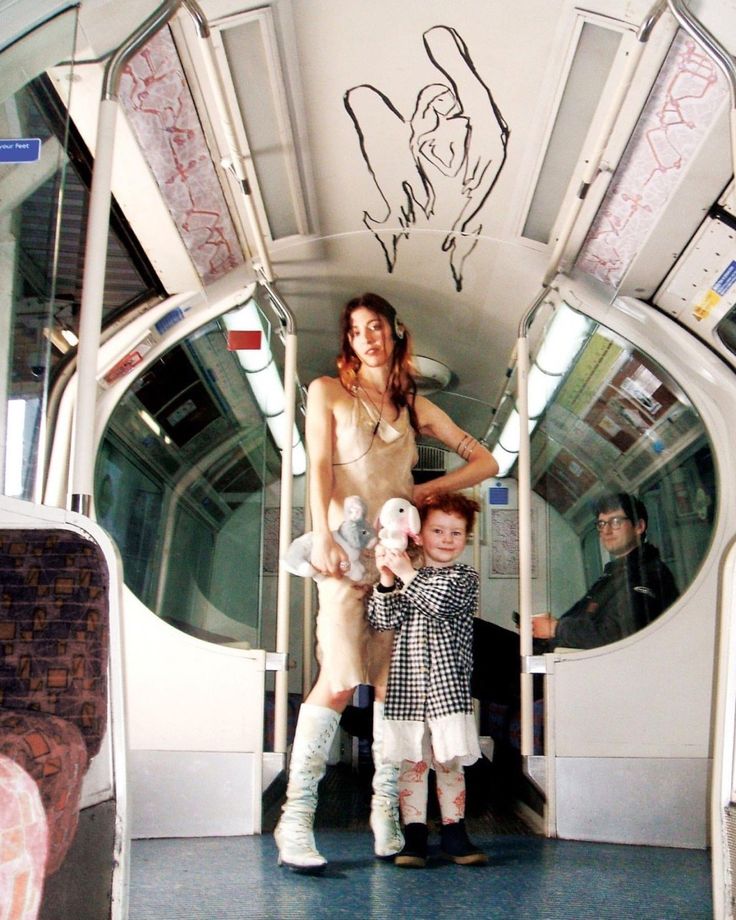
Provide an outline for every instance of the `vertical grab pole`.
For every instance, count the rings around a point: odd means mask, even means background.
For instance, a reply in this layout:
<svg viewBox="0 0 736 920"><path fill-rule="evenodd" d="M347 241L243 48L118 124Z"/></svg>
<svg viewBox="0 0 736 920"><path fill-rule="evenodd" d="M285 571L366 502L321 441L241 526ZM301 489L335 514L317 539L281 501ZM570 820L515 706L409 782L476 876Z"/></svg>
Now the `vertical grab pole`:
<svg viewBox="0 0 736 920"><path fill-rule="evenodd" d="M283 325L285 334L284 385L285 400L284 421L286 434L282 457L280 493L279 560L285 558L291 539L293 488L293 435L295 424L297 333L293 315L272 285L261 266L259 270L259 279ZM278 569L276 640L276 652L282 654L288 662L290 631L290 575L280 563ZM288 691L288 669L276 671L275 679L274 722L274 753L286 753L287 743Z"/></svg>
<svg viewBox="0 0 736 920"><path fill-rule="evenodd" d="M527 329L522 327L517 344L517 409L519 416L520 431L518 465L519 602L520 618L520 650L523 662L531 656L533 647L531 628L532 587L531 580L531 487L530 464L530 441L528 419L528 397L527 388L529 364L529 354ZM533 744L533 675L522 666L521 683L521 756L534 755Z"/></svg>
<svg viewBox="0 0 736 920"><path fill-rule="evenodd" d="M308 694L312 687L313 682L312 663L314 643L314 626L313 611L314 583L311 578L305 578L303 588L304 599L303 618L302 678L302 699L306 700ZM308 532L311 528L311 524L309 476L309 459L307 455L307 466L305 478L304 503L304 531Z"/></svg>
<svg viewBox="0 0 736 920"><path fill-rule="evenodd" d="M69 509L90 516L94 469L95 435L95 417L97 397L97 361L100 343L111 196L111 183L115 129L118 104L116 98L102 98L99 110L96 147L87 226L79 327L79 342L77 355L76 394L70 464Z"/></svg>
<svg viewBox="0 0 736 920"><path fill-rule="evenodd" d="M482 528L485 520L484 507L482 500L482 495L480 486L476 486L473 491L473 496L479 503L481 509L475 524L473 544L473 566L479 574L482 572L481 541ZM479 700L474 699L473 705L475 722L479 735L481 727L481 708ZM479 591L477 608L474 613L474 617L480 617L483 606L483 578L479 579Z"/></svg>
<svg viewBox="0 0 736 920"><path fill-rule="evenodd" d="M87 226L80 317L80 331L77 358L76 393L70 461L69 508L89 516L93 486L95 433L95 417L97 397L97 360L100 343L111 195L111 186L115 128L118 106L117 95L122 69L133 54L174 15L180 3L170 0L161 5L110 57L105 68L97 128L97 137Z"/></svg>
<svg viewBox="0 0 736 920"><path fill-rule="evenodd" d="M713 745L711 779L710 813L713 913L714 917L733 918L734 890L736 883L731 870L734 846L732 827L733 790L736 782L736 542L732 542L721 563L720 590L720 620L718 628L716 677L713 710Z"/></svg>
<svg viewBox="0 0 736 920"><path fill-rule="evenodd" d="M291 328L287 332L285 339L285 357L284 386L286 403L285 408L285 426L287 434L282 454L280 509L279 558L285 558L291 539L292 502L293 497L292 454L293 432L295 420L296 338L295 330ZM285 653L288 662L290 621L290 574L280 565L278 571L276 652ZM274 738L274 752L285 753L287 745L288 688L288 670L276 671L275 682Z"/></svg>
<svg viewBox="0 0 736 920"><path fill-rule="evenodd" d="M528 387L529 355L528 332L537 311L549 293L550 288L545 285L519 324L517 347L517 410L519 417L519 450L517 468L518 483L519 593L521 676L520 680L521 702L521 758L533 755L533 675L528 669L528 662L533 650L531 626L532 604L532 560L530 442L528 404Z"/></svg>

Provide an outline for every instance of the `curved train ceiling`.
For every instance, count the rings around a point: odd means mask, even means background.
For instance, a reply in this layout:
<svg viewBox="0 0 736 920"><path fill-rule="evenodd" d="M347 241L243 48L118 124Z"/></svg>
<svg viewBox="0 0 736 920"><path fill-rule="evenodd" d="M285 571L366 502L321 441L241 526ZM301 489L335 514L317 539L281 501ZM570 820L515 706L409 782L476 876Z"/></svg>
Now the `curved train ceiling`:
<svg viewBox="0 0 736 920"><path fill-rule="evenodd" d="M333 368L336 311L348 297L372 289L392 300L415 336L417 352L450 367L453 379L435 400L478 437L487 431L502 390L520 318L538 293L571 207L580 211L563 264L590 273L611 290L643 298L711 340L713 323L732 305L727 295L708 300L733 251L726 189L731 176L727 84L721 71L664 11L646 44L583 202L576 197L637 43L636 32L655 6L643 0L595 0L583 9L569 0L517 0L512 11L503 0L277 0L266 7L246 0L202 0L201 6L213 27L232 105L242 113L249 168L279 290L295 314L300 333L298 371L303 383ZM116 195L171 294L243 270L242 242L255 249L236 186L214 163L224 155L223 130L215 113L191 22L182 13L127 66L121 90L125 183L117 181ZM120 41L158 4L133 0L125 4L81 3L78 58L96 57ZM75 67L71 112L92 148L99 75L91 66ZM690 4L720 39L736 50L736 4L712 1ZM710 267L703 276L703 248L714 234L712 220L728 228L709 249ZM674 258L689 243L690 270ZM157 187L169 222L149 192ZM70 74L59 67L54 76L60 85ZM189 269L181 270L181 252L189 253Z"/></svg>

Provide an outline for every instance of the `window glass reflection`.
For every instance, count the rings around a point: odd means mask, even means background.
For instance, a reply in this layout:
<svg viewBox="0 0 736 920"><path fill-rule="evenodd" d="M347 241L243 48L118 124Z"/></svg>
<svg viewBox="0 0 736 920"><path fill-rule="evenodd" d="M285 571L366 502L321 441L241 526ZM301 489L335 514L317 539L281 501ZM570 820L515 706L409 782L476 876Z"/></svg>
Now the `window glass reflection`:
<svg viewBox="0 0 736 920"><path fill-rule="evenodd" d="M122 554L126 584L143 603L168 622L197 637L217 642L237 642L260 646L264 543L263 523L268 504L278 495L280 456L237 354L227 348L228 322L223 318L202 328L160 357L135 381L112 414L97 462L95 504L98 520L113 534ZM266 541L273 549L275 533Z"/></svg>
<svg viewBox="0 0 736 920"><path fill-rule="evenodd" d="M732 307L729 311L718 324L715 329L716 333L725 346L734 354L736 354L736 307Z"/></svg>
<svg viewBox="0 0 736 920"><path fill-rule="evenodd" d="M547 387L542 397L529 396L538 412L530 424L533 548L533 610L551 617L535 619L533 626L539 653L554 648L591 648L627 637L655 620L692 582L708 550L714 522L717 486L710 442L700 418L681 387L652 358L615 333L579 315L579 331L569 364L561 373L556 387ZM504 426L499 440L507 463L515 463L519 448L510 423ZM610 498L601 510L601 498L623 493L643 504L645 524L638 525L639 517ZM548 333L576 311L562 304L546 327ZM549 350L544 335L531 355L532 370ZM509 511L490 508L491 556L499 517ZM570 619L557 632L559 620L574 613L590 617L575 630ZM513 602L509 585L499 583L494 593L508 605ZM596 523L618 517L624 518L618 529ZM508 610L492 614L501 625L511 619ZM626 534L626 553L617 545Z"/></svg>
<svg viewBox="0 0 736 920"><path fill-rule="evenodd" d="M0 218L6 222L7 256L0 264L0 299L11 316L10 371L7 396L9 418L5 463L4 493L27 499L40 496L43 471L37 463L44 450L44 430L51 386L65 362L74 355L78 339L87 218L92 159L68 118L66 106L46 77L37 77L0 105L0 136L40 138L41 152L38 162L4 166L3 174L8 188L14 191L0 200ZM163 292L158 280L113 201L102 312L106 323L133 304ZM74 36L70 33L70 57Z"/></svg>

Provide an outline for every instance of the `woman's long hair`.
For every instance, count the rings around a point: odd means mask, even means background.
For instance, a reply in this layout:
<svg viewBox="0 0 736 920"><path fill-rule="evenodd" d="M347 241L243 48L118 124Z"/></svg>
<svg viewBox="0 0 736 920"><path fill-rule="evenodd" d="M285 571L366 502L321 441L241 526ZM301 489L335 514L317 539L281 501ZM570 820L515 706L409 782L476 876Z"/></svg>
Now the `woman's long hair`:
<svg viewBox="0 0 736 920"><path fill-rule="evenodd" d="M352 313L359 308L365 308L386 319L390 327L394 346L387 385L387 391L390 399L397 409L408 407L411 425L418 433L418 422L414 406L417 390L411 354L411 335L398 318L395 308L385 299L374 293L366 293L349 301L343 309L340 320L340 353L337 358L337 365L341 384L352 396L358 384L358 373L362 363L353 350L351 343Z"/></svg>

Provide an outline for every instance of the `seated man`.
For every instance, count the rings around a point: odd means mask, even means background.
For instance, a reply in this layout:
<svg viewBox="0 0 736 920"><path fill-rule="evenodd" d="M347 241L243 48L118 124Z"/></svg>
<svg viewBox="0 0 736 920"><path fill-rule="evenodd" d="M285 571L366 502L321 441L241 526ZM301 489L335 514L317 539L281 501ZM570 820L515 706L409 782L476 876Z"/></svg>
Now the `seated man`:
<svg viewBox="0 0 736 920"><path fill-rule="evenodd" d="M613 557L606 565L602 574L583 598L557 620L548 613L532 618L532 633L536 640L547 640L547 648L564 647L583 649L598 647L631 635L651 622L677 599L679 593L671 572L661 559L657 548L645 542L647 519L646 508L640 500L626 493L605 495L597 503L597 526L602 547Z"/></svg>

